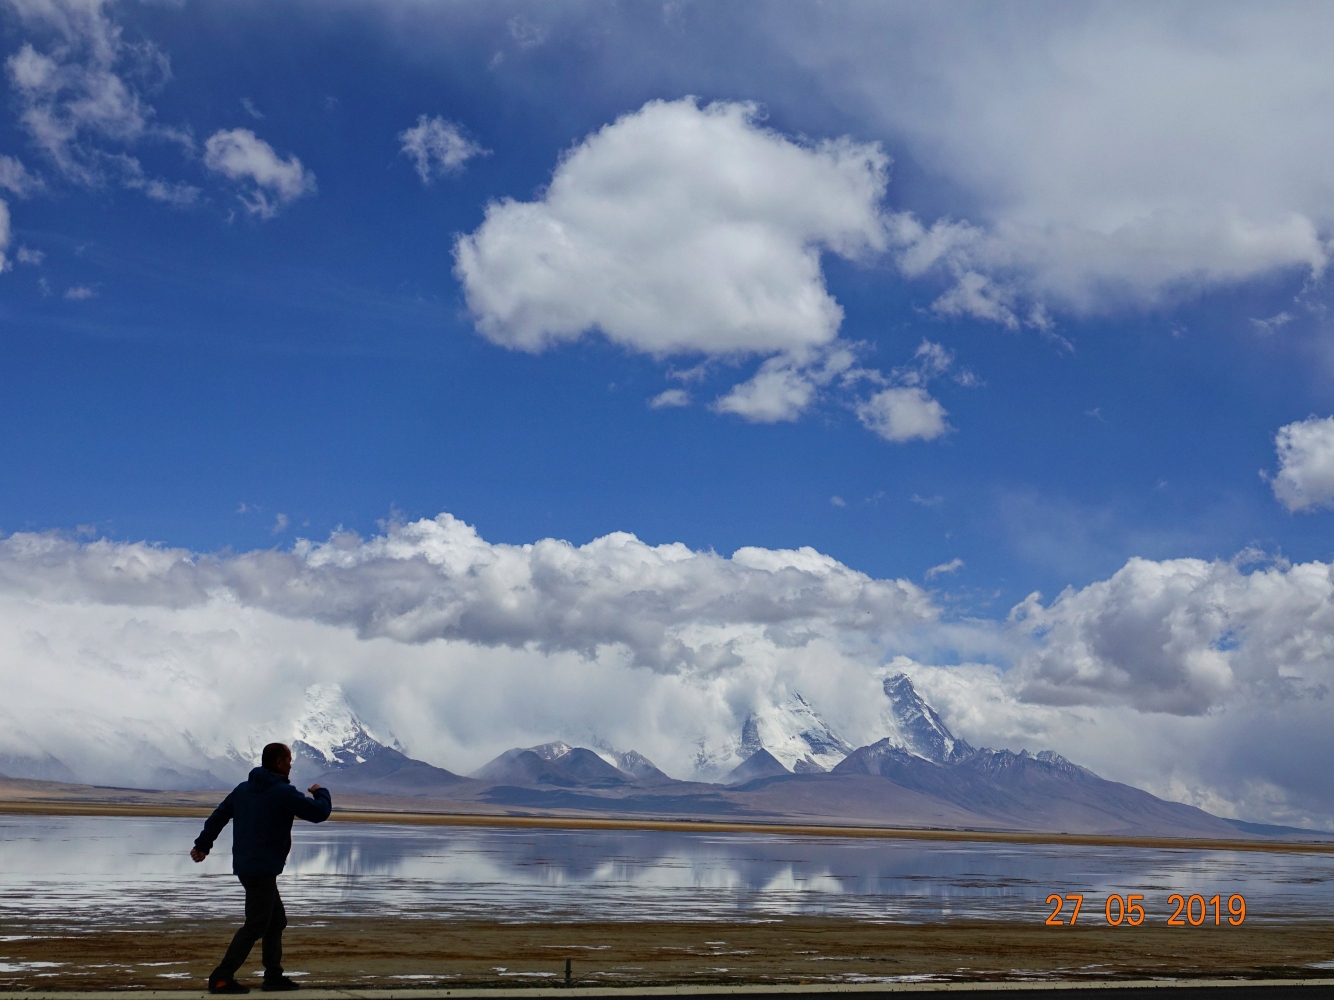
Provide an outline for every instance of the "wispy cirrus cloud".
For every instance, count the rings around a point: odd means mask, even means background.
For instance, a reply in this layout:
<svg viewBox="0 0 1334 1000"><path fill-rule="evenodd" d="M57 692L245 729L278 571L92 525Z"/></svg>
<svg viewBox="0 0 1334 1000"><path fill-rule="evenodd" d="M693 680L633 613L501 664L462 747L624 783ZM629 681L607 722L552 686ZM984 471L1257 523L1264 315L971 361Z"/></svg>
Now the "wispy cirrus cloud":
<svg viewBox="0 0 1334 1000"><path fill-rule="evenodd" d="M19 106L19 120L29 136L63 180L86 187L101 187L112 182L161 200L184 204L179 184L147 176L139 160L128 151L146 138L192 148L194 144L187 130L162 125L144 91L171 78L170 62L152 41L127 42L120 27L111 17L107 0L7 0L25 30L33 36L5 61L7 76ZM32 185L9 164L2 169L20 184Z"/></svg>
<svg viewBox="0 0 1334 1000"><path fill-rule="evenodd" d="M0 187L19 198L29 197L43 190L46 184L40 177L30 172L22 162L13 156L0 155Z"/></svg>

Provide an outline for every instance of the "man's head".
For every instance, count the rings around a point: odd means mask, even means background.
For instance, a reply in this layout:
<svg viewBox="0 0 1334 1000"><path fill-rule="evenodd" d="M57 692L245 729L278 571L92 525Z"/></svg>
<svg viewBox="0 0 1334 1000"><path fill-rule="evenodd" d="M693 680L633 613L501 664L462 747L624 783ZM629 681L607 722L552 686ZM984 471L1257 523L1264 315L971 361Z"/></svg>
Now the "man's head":
<svg viewBox="0 0 1334 1000"><path fill-rule="evenodd" d="M292 760L291 751L287 745L280 743L270 743L263 748L261 762L261 766L283 777L287 777L290 773Z"/></svg>

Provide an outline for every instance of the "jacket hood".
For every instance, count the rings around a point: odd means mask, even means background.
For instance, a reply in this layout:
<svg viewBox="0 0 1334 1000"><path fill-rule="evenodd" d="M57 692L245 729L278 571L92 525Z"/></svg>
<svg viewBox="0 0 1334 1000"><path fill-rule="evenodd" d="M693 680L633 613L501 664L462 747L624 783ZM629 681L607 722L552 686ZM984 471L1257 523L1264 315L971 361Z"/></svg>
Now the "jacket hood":
<svg viewBox="0 0 1334 1000"><path fill-rule="evenodd" d="M263 767L259 766L254 768L249 772L248 781L249 788L254 792L261 792L279 783L288 783L286 779Z"/></svg>

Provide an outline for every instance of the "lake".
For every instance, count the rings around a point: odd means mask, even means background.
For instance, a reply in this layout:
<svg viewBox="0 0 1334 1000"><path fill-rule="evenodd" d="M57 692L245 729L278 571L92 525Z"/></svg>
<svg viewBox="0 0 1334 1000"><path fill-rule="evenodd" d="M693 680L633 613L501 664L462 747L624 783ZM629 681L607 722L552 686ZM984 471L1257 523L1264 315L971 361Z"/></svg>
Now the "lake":
<svg viewBox="0 0 1334 1000"><path fill-rule="evenodd" d="M1045 918L1049 893L1085 892L1099 912L1108 893L1143 893L1151 915L1163 914L1171 892L1246 896L1249 921L1297 920L1334 913L1334 855L890 840L762 834L413 826L335 822L317 826L297 823L292 856L280 884L290 912L302 916L397 915L408 918L462 918L506 921L756 921L796 915L912 923L973 919L1026 922ZM0 920L35 919L60 925L151 923L183 916L235 918L241 892L230 872L230 832L225 832L210 858L196 866L187 855L202 822L195 818L0 816Z"/></svg>

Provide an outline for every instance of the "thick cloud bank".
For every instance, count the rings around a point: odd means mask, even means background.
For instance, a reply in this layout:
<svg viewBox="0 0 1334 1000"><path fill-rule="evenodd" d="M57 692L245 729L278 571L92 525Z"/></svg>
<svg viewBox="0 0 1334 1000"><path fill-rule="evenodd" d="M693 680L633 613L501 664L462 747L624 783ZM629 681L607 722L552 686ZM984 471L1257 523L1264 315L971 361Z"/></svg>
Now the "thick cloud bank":
<svg viewBox="0 0 1334 1000"><path fill-rule="evenodd" d="M948 217L903 218L895 234L906 275L940 274L953 283L936 308L1013 325L1043 319L1035 303L1079 311L1122 311L1282 272L1318 275L1328 265L1334 221L1334 190L1324 165L1334 156L1334 123L1323 111L1334 98L1334 75L1328 57L1334 26L1330 10L1306 5L1067 5L1038 3L1004 8L977 6L961 19L953 8L845 3L835 16L766 17L759 30L816 75L821 85L881 123L887 144L951 183L967 207Z"/></svg>
<svg viewBox="0 0 1334 1000"><path fill-rule="evenodd" d="M0 589L41 598L180 608L226 600L280 615L351 628L362 638L383 637L410 644L445 638L474 644L589 654L608 646L624 649L635 664L667 671L697 667L728 656L726 629L743 626L780 629L797 644L806 636L883 636L934 620L938 612L924 591L905 580L875 580L813 550L740 549L729 558L675 544L652 547L626 533L611 534L580 547L553 538L522 546L487 543L473 528L445 513L435 519L391 526L386 534L367 540L341 533L320 544L301 541L292 549L210 557L141 543L78 543L56 535L14 534L0 543ZM721 630L714 639L693 644L685 635L705 636L704 630Z"/></svg>
<svg viewBox="0 0 1334 1000"><path fill-rule="evenodd" d="M925 591L906 581L874 579L813 550L740 549L729 557L612 534L580 546L549 538L529 545L490 544L459 520L443 514L364 539L347 533L281 550L206 555L140 543L79 542L53 534L15 534L0 541L0 672L7 698L0 708L0 753L50 753L87 779L154 782L157 768L203 767L226 747L284 737L311 683L341 683L366 721L395 732L415 755L464 772L504 749L558 737L640 750L676 776L691 776L701 753L732 752L747 714L776 710L799 691L842 738L857 746L880 739L880 677L908 671L954 729L975 745L1056 750L1117 780L1244 819L1334 823L1334 778L1322 764L1334 748L1328 694L1334 679L1334 566L1134 559L1113 576L1043 603L1035 594L1002 622L950 619ZM985 662L947 666L924 665L922 650L968 647Z"/></svg>
<svg viewBox="0 0 1334 1000"><path fill-rule="evenodd" d="M1013 621L1036 638L1039 647L1024 659L1015 674L1024 698L1055 704L1126 704L1143 711L1201 715L1236 698L1268 703L1324 697L1334 678L1334 567L1327 563L1275 564L1246 572L1237 563L1183 559L1158 562L1135 558L1109 579L1064 593L1046 608L1034 597L1012 611Z"/></svg>

